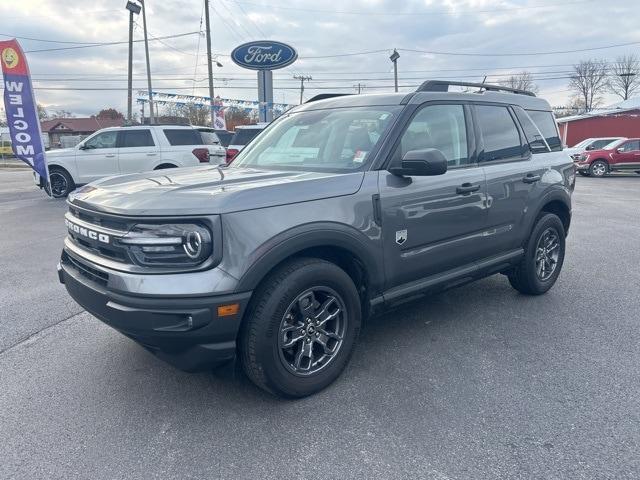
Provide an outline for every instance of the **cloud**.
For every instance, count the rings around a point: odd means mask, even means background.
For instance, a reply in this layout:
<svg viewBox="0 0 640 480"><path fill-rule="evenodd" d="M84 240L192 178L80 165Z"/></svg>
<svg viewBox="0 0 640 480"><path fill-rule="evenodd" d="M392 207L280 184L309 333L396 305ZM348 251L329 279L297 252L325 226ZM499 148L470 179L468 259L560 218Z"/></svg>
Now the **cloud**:
<svg viewBox="0 0 640 480"><path fill-rule="evenodd" d="M364 91L379 92L392 89L391 61L387 58L394 48L465 53L499 53L567 50L610 44L640 41L633 1L610 1L603 16L600 1L585 2L550 0L547 7L538 0L526 2L477 0L418 1L364 0L343 0L338 3L311 3L300 0L219 0L212 3L213 51L226 56L238 44L253 39L271 38L287 42L299 50L300 60L287 68L274 72L275 99L296 103L298 82L291 78L295 72L314 76L305 93L310 96L330 88L342 87L336 91L353 92L353 84L362 83L368 86ZM110 106L126 111L127 44L112 46L28 54L38 101L46 105L70 110L79 115L88 115ZM400 82L409 91L426 78L452 78L479 82L484 76L501 75L528 69L539 79L540 94L555 104L565 104L567 96L567 79L544 79L567 75L542 72L569 72L571 64L590 58L612 58L638 50L637 46L574 54L535 56L479 57L435 55L402 51L399 62ZM71 4L52 0L21 0L19 9L8 2L0 3L0 16L3 20L2 32L19 36L80 42L126 41L128 36L128 14L121 2L105 0ZM154 90L207 95L206 40L196 34L186 37L150 42ZM148 29L154 37L200 30L202 0L165 0L161 2L149 2ZM224 97L255 100L257 96L255 73L234 65L228 57L220 56L223 67L214 69L216 93ZM143 43L134 46L134 89L146 89ZM25 40L21 44L26 51L71 45ZM385 51L369 55L316 59L309 57L381 49ZM142 39L142 28L136 24L135 39ZM338 14L331 11L358 12L362 14ZM40 88L63 88L72 90L44 90ZM97 91L88 88L121 89ZM385 15L385 11L404 15Z"/></svg>

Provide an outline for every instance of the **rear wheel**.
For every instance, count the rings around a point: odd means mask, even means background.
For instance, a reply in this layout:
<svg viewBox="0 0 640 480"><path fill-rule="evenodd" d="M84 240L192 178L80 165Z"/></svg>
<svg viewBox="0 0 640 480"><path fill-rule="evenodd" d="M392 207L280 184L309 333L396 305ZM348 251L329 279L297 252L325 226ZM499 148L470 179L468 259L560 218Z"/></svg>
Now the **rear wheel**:
<svg viewBox="0 0 640 480"><path fill-rule="evenodd" d="M608 172L608 167L607 163L601 160L597 160L592 163L589 169L590 175L596 177L602 177Z"/></svg>
<svg viewBox="0 0 640 480"><path fill-rule="evenodd" d="M510 284L521 293L532 295L540 295L549 290L555 283L561 271L565 254L565 232L564 227L559 217L553 214L547 213L539 218L533 230L525 248L525 252L520 264L511 271L508 276Z"/></svg>
<svg viewBox="0 0 640 480"><path fill-rule="evenodd" d="M240 337L240 358L244 369L250 379L258 386L275 394L287 397L303 397L317 392L332 383L341 373L350 359L361 324L361 312L360 299L355 286L348 274L334 264L320 259L304 258L286 263L271 275L256 292L256 296L247 315Z"/></svg>
<svg viewBox="0 0 640 480"><path fill-rule="evenodd" d="M45 191L53 197L56 198L65 198L69 193L75 189L75 185L72 178L68 172L59 168L49 170L49 183L45 187Z"/></svg>

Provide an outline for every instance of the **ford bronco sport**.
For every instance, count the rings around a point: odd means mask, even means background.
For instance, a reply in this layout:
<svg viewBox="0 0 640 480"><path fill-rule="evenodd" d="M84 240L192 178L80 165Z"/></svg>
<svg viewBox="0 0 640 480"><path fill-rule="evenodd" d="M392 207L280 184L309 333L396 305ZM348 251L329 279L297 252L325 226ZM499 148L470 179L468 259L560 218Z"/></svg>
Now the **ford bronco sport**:
<svg viewBox="0 0 640 480"><path fill-rule="evenodd" d="M340 96L311 101L287 112L264 130L229 166L210 166L130 175L93 182L68 196L67 231L58 274L71 296L89 312L166 361L191 372L238 357L250 379L265 390L287 397L300 397L319 391L337 378L348 363L363 319L378 309L413 296L456 286L497 273L505 274L513 287L524 294L541 295L553 286L562 268L571 216L571 195L575 182L575 167L562 147L549 103L527 92L483 84L463 84L477 93L449 92L454 82L428 81L414 93Z"/></svg>

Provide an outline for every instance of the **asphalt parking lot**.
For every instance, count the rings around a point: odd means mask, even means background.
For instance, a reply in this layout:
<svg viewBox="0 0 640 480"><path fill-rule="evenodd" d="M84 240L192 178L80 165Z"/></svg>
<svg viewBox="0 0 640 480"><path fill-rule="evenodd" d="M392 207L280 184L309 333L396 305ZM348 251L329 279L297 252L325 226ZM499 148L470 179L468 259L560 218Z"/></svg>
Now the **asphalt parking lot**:
<svg viewBox="0 0 640 480"><path fill-rule="evenodd" d="M97 478L400 478L455 479L511 478L630 479L640 475L640 176L577 179L573 219L564 269L555 288L545 296L533 298L517 294L500 275L404 306L368 322L350 366L336 383L316 396L298 401L280 401L258 390L232 366L211 373L187 374L173 369L82 311L58 284L55 268L65 230L63 223L64 201L49 200L34 187L27 170L0 173L0 479Z"/></svg>

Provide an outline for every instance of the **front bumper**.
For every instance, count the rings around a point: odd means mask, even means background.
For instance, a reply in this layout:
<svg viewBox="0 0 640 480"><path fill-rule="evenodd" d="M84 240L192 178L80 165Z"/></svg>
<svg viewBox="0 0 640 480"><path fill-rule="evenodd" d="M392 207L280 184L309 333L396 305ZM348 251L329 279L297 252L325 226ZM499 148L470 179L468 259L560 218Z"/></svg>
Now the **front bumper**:
<svg viewBox="0 0 640 480"><path fill-rule="evenodd" d="M575 163L576 170L580 171L584 171L589 170L590 166L590 164L586 163Z"/></svg>
<svg viewBox="0 0 640 480"><path fill-rule="evenodd" d="M72 298L90 313L108 325L134 340L162 359L183 370L192 371L206 369L234 358L236 349L236 339L242 318L252 292L235 293L223 295L189 296L163 295L133 295L108 289L92 271L91 265L77 262L64 251L58 269L59 278ZM240 305L236 315L218 316L218 306L236 304Z"/></svg>

